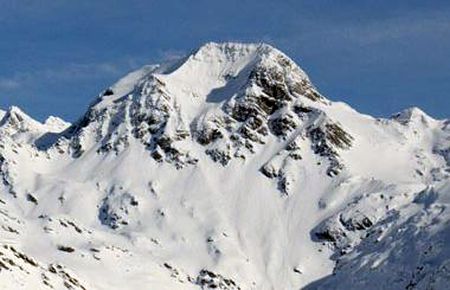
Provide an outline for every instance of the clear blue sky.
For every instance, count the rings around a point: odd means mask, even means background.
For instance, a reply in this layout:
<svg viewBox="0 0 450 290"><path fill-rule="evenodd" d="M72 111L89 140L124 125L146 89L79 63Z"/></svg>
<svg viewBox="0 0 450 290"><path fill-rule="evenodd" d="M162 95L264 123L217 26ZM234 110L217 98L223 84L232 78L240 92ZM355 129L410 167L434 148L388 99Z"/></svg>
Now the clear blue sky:
<svg viewBox="0 0 450 290"><path fill-rule="evenodd" d="M387 116L409 106L418 106L438 118L450 117L450 1L386 0L348 0L344 1L318 0L269 1L263 0L185 0L181 1L105 0L57 0L0 0L0 107L5 108L13 104L21 107L31 115L41 120L51 113L72 121L79 117L97 94L127 72L143 65L178 56L188 52L207 41L233 41L268 42L291 56L309 75L320 91L332 99L345 101L360 111L378 116Z"/></svg>

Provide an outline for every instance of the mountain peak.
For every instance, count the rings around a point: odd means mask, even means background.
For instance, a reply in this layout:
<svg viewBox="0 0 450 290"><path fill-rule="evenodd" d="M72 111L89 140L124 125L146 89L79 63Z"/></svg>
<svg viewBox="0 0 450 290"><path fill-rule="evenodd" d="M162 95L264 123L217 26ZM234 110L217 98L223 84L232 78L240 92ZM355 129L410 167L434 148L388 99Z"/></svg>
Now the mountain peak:
<svg viewBox="0 0 450 290"><path fill-rule="evenodd" d="M17 126L20 124L27 127L30 126L37 126L41 125L40 123L32 118L28 115L22 110L18 107L14 106L11 106L6 112L0 126L2 126L6 124Z"/></svg>
<svg viewBox="0 0 450 290"><path fill-rule="evenodd" d="M224 146L221 150L214 148L215 160L219 160L218 155L227 157L220 162L226 163L231 159L231 155L244 156L243 150L250 154L255 151L250 143L263 144L268 135L280 137L295 129L305 115L313 119L318 116L313 109L304 108L305 112L300 111L304 103L316 106L328 105L326 99L319 94L303 71L288 57L267 44L215 43L208 43L177 63L149 66L130 74L109 89L104 91L97 102L93 104L86 115L68 131L81 138L74 143L76 148L88 147L85 135L97 134L97 138L103 139L103 145L99 150L104 151L124 149L133 135L151 151L156 160L160 160L164 155L182 167L196 158L180 162L182 153L187 150L175 149L174 145L190 137L204 145L218 141L214 146ZM87 128L95 133L79 134Z"/></svg>
<svg viewBox="0 0 450 290"><path fill-rule="evenodd" d="M54 116L50 116L45 120L44 124L48 129L49 131L54 132L61 132L66 129L70 126L70 123L69 123L58 117Z"/></svg>
<svg viewBox="0 0 450 290"><path fill-rule="evenodd" d="M188 55L177 60L155 65L148 65L127 75L110 88L104 91L95 104L99 107L106 107L130 94L134 91L140 89L144 86L150 87L149 82L157 82L164 87L168 94L183 96L178 103L194 102L203 101L210 102L223 101L231 97L234 92L248 84L250 76L259 70L265 77L286 77L287 85L301 83L301 82L310 84L310 80L306 74L294 61L277 49L265 43L242 43L228 42L222 43L210 42L203 45Z"/></svg>
<svg viewBox="0 0 450 290"><path fill-rule="evenodd" d="M424 124L427 124L435 120L421 109L417 107L411 107L393 115L392 118L403 124L415 123L420 122Z"/></svg>
<svg viewBox="0 0 450 290"><path fill-rule="evenodd" d="M192 96L197 96L206 101L215 100L224 100L211 95L215 92L221 92L224 98L231 97L231 95L225 97L225 92L224 88L235 90L246 85L250 77L258 71L264 71L264 76L273 76L279 78L285 76L292 78L292 82L299 82L304 81L309 82L307 75L288 57L280 51L267 44L243 43L217 43L211 42L202 46L183 60L179 66L168 71L161 72L157 72L160 79L166 83L170 90L187 93Z"/></svg>
<svg viewBox="0 0 450 290"><path fill-rule="evenodd" d="M223 53L233 54L246 53L250 53L255 52L258 48L265 44L251 43L227 42L221 42L223 43L215 42L208 42L195 49L193 55L200 56L204 54L213 54L218 52Z"/></svg>
<svg viewBox="0 0 450 290"><path fill-rule="evenodd" d="M10 106L7 111L8 114L22 115L26 115L23 111L23 110L16 106Z"/></svg>
<svg viewBox="0 0 450 290"><path fill-rule="evenodd" d="M265 43L251 43L229 42L218 43L216 42L209 42L196 49L192 55L194 58L201 59L209 59L215 61L220 60L224 57L232 61L238 58L247 57L253 57L265 55L272 53L273 54L283 54L282 52L270 45Z"/></svg>

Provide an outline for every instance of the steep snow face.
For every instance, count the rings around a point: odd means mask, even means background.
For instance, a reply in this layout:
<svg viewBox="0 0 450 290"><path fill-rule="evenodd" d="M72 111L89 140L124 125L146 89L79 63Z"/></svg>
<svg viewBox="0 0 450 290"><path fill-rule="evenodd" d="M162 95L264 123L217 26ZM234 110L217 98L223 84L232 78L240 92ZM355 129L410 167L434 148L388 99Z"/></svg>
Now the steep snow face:
<svg viewBox="0 0 450 290"><path fill-rule="evenodd" d="M42 125L14 107L0 117L0 205L1 221L0 287L8 289L46 287L84 289L318 289L425 289L448 284L449 239L450 161L450 121L435 120L414 107L387 119L377 119L358 113L345 104L331 101L320 94L303 71L283 53L266 44L209 43L180 60L160 65L151 65L129 74L101 93L80 120L71 125L52 116Z"/></svg>

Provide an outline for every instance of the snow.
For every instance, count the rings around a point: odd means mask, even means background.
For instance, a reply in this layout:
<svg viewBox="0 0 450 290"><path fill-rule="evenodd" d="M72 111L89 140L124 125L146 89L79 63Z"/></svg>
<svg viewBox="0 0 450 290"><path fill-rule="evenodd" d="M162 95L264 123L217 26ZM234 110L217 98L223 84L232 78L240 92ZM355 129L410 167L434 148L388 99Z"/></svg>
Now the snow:
<svg viewBox="0 0 450 290"><path fill-rule="evenodd" d="M45 120L44 125L45 126L46 126L48 131L51 132L58 133L63 131L69 127L70 127L71 124L58 117L52 116L50 116Z"/></svg>
<svg viewBox="0 0 450 290"><path fill-rule="evenodd" d="M60 290L67 282L75 289L207 289L340 289L428 289L444 289L448 281L449 242L450 160L450 133L447 120L435 120L416 108L406 110L388 119L377 119L360 113L343 103L329 101L318 93L305 73L280 51L266 44L208 43L184 58L167 64L147 66L129 74L100 94L83 117L72 125L56 117L49 117L42 125L15 107L0 113L0 232L1 260L9 269L0 268L1 289L46 289L45 282ZM9 246L37 262L31 264Z"/></svg>

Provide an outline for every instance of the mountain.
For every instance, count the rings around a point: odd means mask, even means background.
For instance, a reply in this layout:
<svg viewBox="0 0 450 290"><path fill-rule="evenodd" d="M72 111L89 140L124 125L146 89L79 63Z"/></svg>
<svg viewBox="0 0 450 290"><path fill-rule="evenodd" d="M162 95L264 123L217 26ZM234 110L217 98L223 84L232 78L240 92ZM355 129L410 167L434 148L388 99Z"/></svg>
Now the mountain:
<svg viewBox="0 0 450 290"><path fill-rule="evenodd" d="M79 120L71 125L53 116L42 124L15 107L0 113L0 289L11 289L445 289L450 282L450 213L450 120L436 120L417 108L408 109L385 120L358 113L346 104L332 101L321 95L305 73L286 55L267 44L208 43L182 59L159 65L150 65L129 74L101 93Z"/></svg>

